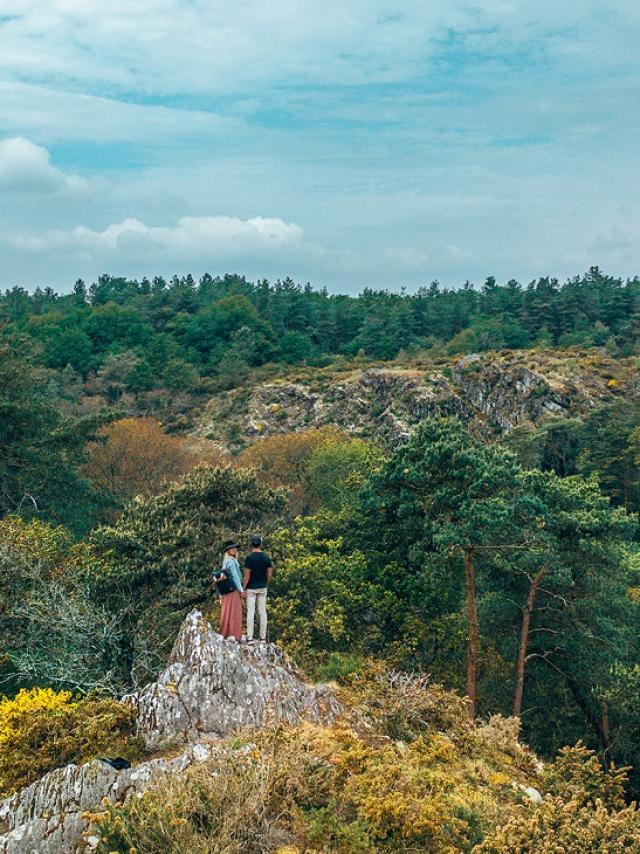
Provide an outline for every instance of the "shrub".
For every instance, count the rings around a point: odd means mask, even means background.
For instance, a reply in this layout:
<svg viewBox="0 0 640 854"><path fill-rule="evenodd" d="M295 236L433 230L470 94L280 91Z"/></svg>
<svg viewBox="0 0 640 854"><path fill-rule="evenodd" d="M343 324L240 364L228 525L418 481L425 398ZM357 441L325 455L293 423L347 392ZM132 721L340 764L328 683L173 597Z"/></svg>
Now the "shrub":
<svg viewBox="0 0 640 854"><path fill-rule="evenodd" d="M135 710L113 700L96 697L77 699L68 691L57 692L51 689L34 688L30 690L22 689L13 699L7 698L0 700L0 795L5 796L31 783L49 771L70 763L83 763L103 753L134 759L142 752L141 742L135 735Z"/></svg>
<svg viewBox="0 0 640 854"><path fill-rule="evenodd" d="M88 445L88 462L84 468L84 473L98 488L114 496L119 503L129 500L138 495L149 495L159 491L168 482L173 481L203 461L220 462L220 454L213 451L212 444L188 438L168 435L157 420L150 418L128 418L114 422L98 431L99 440Z"/></svg>
<svg viewBox="0 0 640 854"><path fill-rule="evenodd" d="M230 536L245 538L256 529L270 530L279 519L285 505L285 495L258 483L253 473L222 467L198 466L158 494L148 498L138 497L128 504L116 525L95 529L91 539L97 551L105 557L105 569L88 577L95 600L105 603L114 614L125 614L127 622L118 659L124 678L131 678L135 684L144 684L163 666L184 617L195 606L204 607L214 596L212 573L220 565L223 541Z"/></svg>
<svg viewBox="0 0 640 854"><path fill-rule="evenodd" d="M538 808L526 810L498 829L480 845L473 848L473 854L503 854L508 851L520 854L592 854L596 852L615 854L640 850L640 815L635 806L612 813L599 801L594 807L582 806L575 799L565 803L561 798L549 797Z"/></svg>
<svg viewBox="0 0 640 854"><path fill-rule="evenodd" d="M546 797L540 806L520 806L505 825L499 827L473 850L473 854L502 854L508 850L522 854L590 854L595 851L613 854L640 850L640 813L634 804L625 809L623 795L626 774L624 769L604 769L595 753L579 744L574 747L564 748L545 774Z"/></svg>
<svg viewBox="0 0 640 854"><path fill-rule="evenodd" d="M132 798L121 807L111 806L98 818L94 833L101 838L99 854L186 851L195 854L265 854L273 852L338 852L342 854L375 854L420 852L467 852L499 823L505 823L522 798L522 786L533 780L512 757L489 740L481 728L468 722L466 700L429 683L425 678L386 672L371 667L343 694L351 708L333 729L307 724L296 728L281 726L231 739L212 759L182 776L164 780L141 798Z"/></svg>
<svg viewBox="0 0 640 854"><path fill-rule="evenodd" d="M458 695L432 683L427 675L405 673L391 670L369 661L364 671L353 679L350 696L356 715L362 718L367 726L382 734L394 739L410 740L431 732L448 732L460 736L468 733L471 729L468 719L467 701Z"/></svg>
<svg viewBox="0 0 640 854"><path fill-rule="evenodd" d="M41 684L81 691L97 690L117 694L124 688L118 677L118 647L121 637L122 613L109 614L100 599L91 596L80 578L99 572L100 560L86 543L74 543L68 531L60 527L52 527L36 520L28 521L9 516L0 521L0 646L3 654L0 660L0 684L6 693L13 693L21 688Z"/></svg>
<svg viewBox="0 0 640 854"><path fill-rule="evenodd" d="M547 770L545 776L545 788L551 795L559 797L566 802L573 800L578 801L582 805L593 805L600 801L607 809L617 810L622 809L625 804L624 797L624 790L628 769L618 769L614 767L604 769L598 756L580 743L572 747L565 747L560 751L557 759Z"/></svg>
<svg viewBox="0 0 640 854"><path fill-rule="evenodd" d="M345 726L333 730L310 725L295 729L278 728L255 734L253 742L228 743L227 750L209 763L191 770L182 778L168 779L141 798L132 798L122 807L108 807L98 821L95 833L102 839L97 853L162 852L188 851L194 854L264 854L282 849L312 852L330 851L345 854L375 854L379 852L455 852L469 849L489 827L489 816L498 811L492 786L474 794L467 784L467 774L473 774L472 765L461 758L454 743L443 734L417 739L408 745L359 735Z"/></svg>
<svg viewBox="0 0 640 854"><path fill-rule="evenodd" d="M329 655L338 652L357 656L380 649L383 644L382 629L396 603L392 594L377 587L367 578L367 565L364 553L349 547L343 536L332 536L331 527L342 527L339 517L327 511L321 516L297 518L294 528L280 531L272 538L276 572L271 586L270 624L273 634L297 662L315 675L325 666Z"/></svg>

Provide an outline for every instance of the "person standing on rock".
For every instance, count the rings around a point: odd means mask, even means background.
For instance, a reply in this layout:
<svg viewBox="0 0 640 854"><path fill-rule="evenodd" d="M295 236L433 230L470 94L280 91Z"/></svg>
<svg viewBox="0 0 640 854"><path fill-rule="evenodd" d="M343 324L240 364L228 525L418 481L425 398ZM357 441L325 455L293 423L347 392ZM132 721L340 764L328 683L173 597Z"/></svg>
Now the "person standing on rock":
<svg viewBox="0 0 640 854"><path fill-rule="evenodd" d="M238 551L238 544L233 540L228 540L223 544L224 554L221 570L214 574L214 581L217 585L221 600L220 634L225 638L232 637L240 642L242 635L242 621L243 617L242 600L244 594L240 566L237 559Z"/></svg>
<svg viewBox="0 0 640 854"><path fill-rule="evenodd" d="M260 627L260 642L267 642L267 612L266 607L267 589L273 575L273 563L269 555L262 548L262 537L257 534L251 537L252 550L245 559L243 577L243 585L245 589L247 602L247 643L253 644L255 611L257 605Z"/></svg>

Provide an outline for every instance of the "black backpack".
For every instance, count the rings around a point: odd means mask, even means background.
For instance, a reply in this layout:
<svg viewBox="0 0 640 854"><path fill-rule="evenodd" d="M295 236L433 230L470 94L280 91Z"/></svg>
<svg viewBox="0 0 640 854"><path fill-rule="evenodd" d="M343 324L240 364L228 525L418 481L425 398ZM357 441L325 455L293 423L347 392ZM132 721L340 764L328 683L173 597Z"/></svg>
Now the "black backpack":
<svg viewBox="0 0 640 854"><path fill-rule="evenodd" d="M236 588L234 583L228 576L222 580L221 576L224 574L221 570L213 574L214 581L217 586L218 591L221 595L225 595L234 591Z"/></svg>

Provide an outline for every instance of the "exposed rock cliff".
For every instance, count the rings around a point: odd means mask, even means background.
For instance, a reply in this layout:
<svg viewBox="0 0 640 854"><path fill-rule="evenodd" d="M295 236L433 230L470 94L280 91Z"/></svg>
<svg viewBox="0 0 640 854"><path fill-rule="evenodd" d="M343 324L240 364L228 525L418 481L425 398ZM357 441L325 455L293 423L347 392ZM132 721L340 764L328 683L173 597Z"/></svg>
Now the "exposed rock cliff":
<svg viewBox="0 0 640 854"><path fill-rule="evenodd" d="M175 644L167 667L158 680L137 693L123 698L138 708L139 731L151 748L166 742L190 743L179 756L171 759L158 758L119 772L99 759L80 766L72 765L52 771L40 780L0 803L0 854L63 854L92 846L93 840L81 837L90 824L86 813L98 808L104 798L116 802L145 789L151 780L162 774L180 772L191 764L207 759L213 751L223 749L215 737L227 735L240 728L258 728L274 722L298 723L303 719L330 724L341 710L331 689L306 685L273 643L262 647L248 647L223 639L197 611L193 611L185 620Z"/></svg>
<svg viewBox="0 0 640 854"><path fill-rule="evenodd" d="M522 351L502 354L474 354L454 359L449 363L417 367L374 367L342 373L318 370L236 391L214 398L199 418L196 433L218 440L225 446L254 441L264 436L332 424L354 434L395 442L404 440L423 418L435 415L455 415L482 432L504 432L518 425L539 423L549 416L564 417L583 415L601 402L628 391L637 381L635 366L619 360L615 363L599 350L581 354L541 353Z"/></svg>

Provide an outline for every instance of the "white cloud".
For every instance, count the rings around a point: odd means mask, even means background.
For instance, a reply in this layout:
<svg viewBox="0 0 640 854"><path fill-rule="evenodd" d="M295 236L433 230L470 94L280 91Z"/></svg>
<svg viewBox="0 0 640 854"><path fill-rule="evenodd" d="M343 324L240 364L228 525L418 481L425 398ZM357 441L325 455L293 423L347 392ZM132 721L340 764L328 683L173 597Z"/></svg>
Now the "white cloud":
<svg viewBox="0 0 640 854"><path fill-rule="evenodd" d="M0 253L0 285L50 283L67 287L79 274L89 279L106 269L140 273L236 269L251 275L293 275L342 290L366 284L421 283L435 277L448 284L491 274L529 278L543 269L563 276L605 259L614 271L634 273L640 262L640 244L633 240L640 211L632 181L640 166L636 94L639 76L633 64L640 6L630 0L575 0L526 3L515 0L431 0L423 4L384 0L224 0L0 0L0 136L26 138L0 166L0 199L13 187L18 204L0 204L0 241L14 251ZM77 179L59 169L61 155L88 179L90 193L71 192ZM282 219L260 220L254 211L276 212ZM174 222L183 210L193 215Z"/></svg>
<svg viewBox="0 0 640 854"><path fill-rule="evenodd" d="M569 59L618 63L620 37L633 49L633 31L638 19L637 4L627 0L612 0L604 19L601 3L594 0L560 3L544 0L531 4L493 0L431 0L427 3L400 3L395 0L293 0L268 2L253 0L230 4L224 0L138 0L134 4L123 0L0 0L0 16L5 15L3 49L0 53L0 70L13 79L70 84L77 91L95 84L122 92L142 91L149 94L245 91L263 83L365 84L404 81L425 70L424 64L450 35L460 38L460 45L498 58L527 44ZM607 26L607 38L602 38L602 27Z"/></svg>
<svg viewBox="0 0 640 854"><path fill-rule="evenodd" d="M86 180L74 175L68 175L53 166L50 162L49 153L46 148L35 144L21 136L0 140L0 188L4 191L13 191L35 193L83 192L87 187Z"/></svg>
<svg viewBox="0 0 640 854"><path fill-rule="evenodd" d="M214 113L200 110L178 110L156 105L126 102L115 99L22 82L0 80L0 100L1 104L0 123L16 132L48 143L62 141L94 141L104 144L122 141L161 144L170 139L174 141L201 140L219 132L230 134L239 132L243 120L218 116Z"/></svg>
<svg viewBox="0 0 640 854"><path fill-rule="evenodd" d="M35 253L64 250L81 252L96 259L117 255L118 258L143 254L155 257L160 253L179 260L230 255L263 253L298 245L303 239L303 228L293 223L287 223L278 218L255 217L243 220L236 217L220 216L185 217L172 226L149 226L135 217L111 224L99 231L80 225L68 231L50 230L41 236L19 235L11 237L8 241L15 249Z"/></svg>

